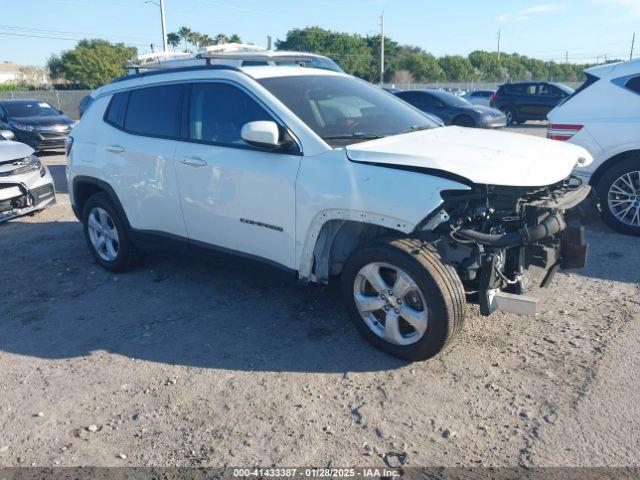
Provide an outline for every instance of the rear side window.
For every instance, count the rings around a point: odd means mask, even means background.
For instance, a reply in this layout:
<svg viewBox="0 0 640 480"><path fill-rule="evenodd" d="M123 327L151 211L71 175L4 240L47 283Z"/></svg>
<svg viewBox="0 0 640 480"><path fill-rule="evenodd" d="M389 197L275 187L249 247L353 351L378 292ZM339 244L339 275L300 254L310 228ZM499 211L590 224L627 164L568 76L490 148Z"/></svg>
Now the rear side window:
<svg viewBox="0 0 640 480"><path fill-rule="evenodd" d="M189 110L189 138L198 141L229 145L248 146L241 136L242 127L247 123L262 120L273 121L272 117L253 98L237 87L223 83L212 83L208 84L193 84L191 92Z"/></svg>
<svg viewBox="0 0 640 480"><path fill-rule="evenodd" d="M640 94L640 76L636 76L628 80L625 85L627 88L638 94Z"/></svg>
<svg viewBox="0 0 640 480"><path fill-rule="evenodd" d="M180 85L168 85L131 90L124 120L124 129L130 132L138 134L159 137L180 138L180 125L184 87Z"/></svg>
<svg viewBox="0 0 640 480"><path fill-rule="evenodd" d="M105 116L105 120L109 123L119 128L123 128L124 122L124 115L126 107L128 92L122 92L114 95L111 100L107 111Z"/></svg>

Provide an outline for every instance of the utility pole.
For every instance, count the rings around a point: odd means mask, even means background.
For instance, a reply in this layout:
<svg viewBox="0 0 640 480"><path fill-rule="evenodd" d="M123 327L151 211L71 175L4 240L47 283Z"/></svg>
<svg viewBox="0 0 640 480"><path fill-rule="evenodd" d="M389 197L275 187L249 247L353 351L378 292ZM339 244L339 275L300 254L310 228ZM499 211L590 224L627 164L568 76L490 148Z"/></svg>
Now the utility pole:
<svg viewBox="0 0 640 480"><path fill-rule="evenodd" d="M272 38L269 34L269 36L267 36L267 50L272 50Z"/></svg>
<svg viewBox="0 0 640 480"><path fill-rule="evenodd" d="M152 0L146 0L145 3L152 4L158 6L160 10L162 31L163 49L164 52L168 52L168 42L167 37L166 24L164 4L164 0L159 0L159 3Z"/></svg>
<svg viewBox="0 0 640 480"><path fill-rule="evenodd" d="M166 21L164 4L164 0L159 0L160 11L161 15L162 30L163 44L163 50L164 52L168 52L168 44L166 26Z"/></svg>
<svg viewBox="0 0 640 480"><path fill-rule="evenodd" d="M633 55L635 39L635 33L633 33L632 41L631 45L630 56L630 60L634 59L633 58Z"/></svg>
<svg viewBox="0 0 640 480"><path fill-rule="evenodd" d="M569 63L568 58L569 58L568 53L568 51L566 51L565 54L565 64L568 64Z"/></svg>
<svg viewBox="0 0 640 480"><path fill-rule="evenodd" d="M384 43L384 10L380 17L381 34L380 55L380 85L384 84L384 52L385 48Z"/></svg>
<svg viewBox="0 0 640 480"><path fill-rule="evenodd" d="M501 44L501 30L499 29L497 33L497 58L498 62L500 61L500 57L501 51L500 53Z"/></svg>

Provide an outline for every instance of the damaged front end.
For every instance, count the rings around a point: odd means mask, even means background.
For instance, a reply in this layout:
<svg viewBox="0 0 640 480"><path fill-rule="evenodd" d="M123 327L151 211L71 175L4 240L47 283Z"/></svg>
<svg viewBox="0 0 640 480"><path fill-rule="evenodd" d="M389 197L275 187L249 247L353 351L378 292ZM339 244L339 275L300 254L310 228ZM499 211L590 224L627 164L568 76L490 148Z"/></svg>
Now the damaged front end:
<svg viewBox="0 0 640 480"><path fill-rule="evenodd" d="M587 249L583 227L576 221L578 216L575 207L589 195L590 187L581 183L576 177L569 177L563 181L546 187L514 187L483 185L475 185L471 190L442 192L443 204L419 226L421 238L435 245L443 259L456 268L468 294L477 296L481 314L488 315L497 309L522 314L535 314L537 300L522 294L538 280L541 287L547 287L557 270L585 267Z"/></svg>
<svg viewBox="0 0 640 480"><path fill-rule="evenodd" d="M35 212L55 202L55 191L52 178L45 166L33 154L27 157L8 161L0 161L0 223L16 217Z"/></svg>

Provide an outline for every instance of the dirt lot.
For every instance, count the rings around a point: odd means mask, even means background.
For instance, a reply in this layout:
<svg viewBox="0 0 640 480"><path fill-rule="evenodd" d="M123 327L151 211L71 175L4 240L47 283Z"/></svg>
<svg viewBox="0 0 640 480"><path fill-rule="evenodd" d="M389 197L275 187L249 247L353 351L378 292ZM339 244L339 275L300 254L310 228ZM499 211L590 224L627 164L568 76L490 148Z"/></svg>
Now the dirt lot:
<svg viewBox="0 0 640 480"><path fill-rule="evenodd" d="M482 318L474 306L468 308L466 328L453 348L432 361L407 365L374 350L358 336L345 315L335 288L304 287L263 266L227 259L208 262L186 257L152 257L135 272L119 276L102 271L90 259L80 228L70 209L64 179L64 157L47 156L59 190L58 204L39 214L0 225L0 292L0 466L29 465L188 465L373 466L396 465L591 466L640 464L640 308L638 239L612 233L596 220L589 225L590 267L578 272L558 274L551 288L540 292L540 312L534 319L499 313ZM519 131L544 135L543 127L533 125Z"/></svg>

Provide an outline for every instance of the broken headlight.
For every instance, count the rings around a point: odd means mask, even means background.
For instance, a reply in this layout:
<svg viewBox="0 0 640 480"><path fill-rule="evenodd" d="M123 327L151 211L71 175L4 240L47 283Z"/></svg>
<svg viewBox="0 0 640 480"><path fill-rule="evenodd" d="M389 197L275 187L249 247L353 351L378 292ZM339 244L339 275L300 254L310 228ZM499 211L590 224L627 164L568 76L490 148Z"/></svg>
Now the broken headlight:
<svg viewBox="0 0 640 480"><path fill-rule="evenodd" d="M40 171L40 175L42 176L46 173L45 169L39 158L32 154L14 163L17 168L8 173L12 175L19 175L29 173L36 171Z"/></svg>

